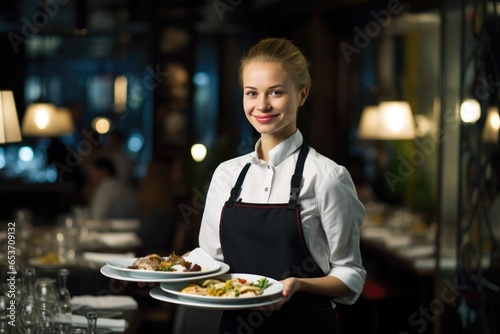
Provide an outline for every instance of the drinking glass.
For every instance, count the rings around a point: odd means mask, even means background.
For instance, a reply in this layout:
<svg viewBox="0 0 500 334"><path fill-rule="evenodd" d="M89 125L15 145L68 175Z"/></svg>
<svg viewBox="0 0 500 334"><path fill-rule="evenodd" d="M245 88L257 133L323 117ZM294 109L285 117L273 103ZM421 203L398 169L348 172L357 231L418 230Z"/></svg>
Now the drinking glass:
<svg viewBox="0 0 500 334"><path fill-rule="evenodd" d="M56 300L57 300L55 288L55 284L56 282L54 278L43 277L36 280L35 285L35 289L34 294L36 303L43 305L55 304Z"/></svg>
<svg viewBox="0 0 500 334"><path fill-rule="evenodd" d="M67 306L63 303L57 302L53 308L54 312L54 329L53 334L66 334L70 333L71 329L72 315L70 309L68 312Z"/></svg>
<svg viewBox="0 0 500 334"><path fill-rule="evenodd" d="M26 334L31 334L38 333L40 322L40 314L38 309L33 303L23 304L18 316L19 317L18 322L19 329L21 333Z"/></svg>
<svg viewBox="0 0 500 334"><path fill-rule="evenodd" d="M56 305L57 300L55 288L55 279L46 277L36 279L35 286L34 296L35 298L35 302L40 312L40 317L42 328L47 329L52 329L54 322L54 309Z"/></svg>
<svg viewBox="0 0 500 334"><path fill-rule="evenodd" d="M9 309L10 300L8 297L4 296L0 296L0 328L6 328L7 325L8 327L9 316L8 318L9 313Z"/></svg>

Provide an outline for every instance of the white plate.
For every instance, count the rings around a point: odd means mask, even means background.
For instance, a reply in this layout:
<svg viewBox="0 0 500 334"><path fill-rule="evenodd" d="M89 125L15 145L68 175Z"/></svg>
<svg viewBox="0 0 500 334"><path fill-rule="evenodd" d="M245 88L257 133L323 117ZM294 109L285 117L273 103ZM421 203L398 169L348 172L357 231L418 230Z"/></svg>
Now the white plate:
<svg viewBox="0 0 500 334"><path fill-rule="evenodd" d="M150 290L150 296L155 299L166 302L198 308L207 309L217 309L228 310L245 309L264 306L276 303L284 298L280 295L276 295L275 299L274 297L269 297L265 299L249 300L242 298L240 302L226 303L215 303L191 299L185 299L178 296L166 292L159 287L156 287Z"/></svg>
<svg viewBox="0 0 500 334"><path fill-rule="evenodd" d="M125 281L133 282L152 283L171 282L169 283L180 282L188 282L194 278L190 276L173 276L157 278L151 277L136 277L130 276L128 272L116 270L112 268L105 264L100 270L101 274L109 278ZM204 275L196 276L196 279L208 278L226 273L230 270L230 266L224 263L220 263L220 270L212 273L208 273Z"/></svg>
<svg viewBox="0 0 500 334"><path fill-rule="evenodd" d="M186 272L174 271L170 272L166 271L151 271L139 269L131 269L129 268L137 258L128 258L114 259L107 262L107 265L113 269L124 272L127 272L130 276L140 278L154 278L177 277L189 276L190 277L203 275L208 273L212 273L220 270L220 263L211 259L199 257L185 256L184 259L194 264L198 264L202 268L201 271L194 271Z"/></svg>
<svg viewBox="0 0 500 334"><path fill-rule="evenodd" d="M197 283L201 285L205 279L200 279L197 277L186 282L178 283L173 283L165 282L160 285L161 289L170 294L176 295L183 299L193 299L201 301L218 303L231 302L246 300L252 300L271 297L281 293L283 289L283 284L280 282L268 277L269 286L264 291L262 295L247 297L224 297L206 296L183 293L181 291L189 282ZM248 274L233 273L229 274L220 275L210 278L216 279L227 280L235 278L241 278L247 280L247 282L251 282L256 281L265 276L260 275Z"/></svg>

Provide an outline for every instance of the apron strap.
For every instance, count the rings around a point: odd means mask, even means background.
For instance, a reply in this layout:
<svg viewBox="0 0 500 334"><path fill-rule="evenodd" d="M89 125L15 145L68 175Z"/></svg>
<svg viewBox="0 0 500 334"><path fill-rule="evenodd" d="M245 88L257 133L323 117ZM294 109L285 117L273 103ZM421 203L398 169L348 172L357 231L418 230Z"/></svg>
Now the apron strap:
<svg viewBox="0 0 500 334"><path fill-rule="evenodd" d="M291 180L291 186L290 197L288 205L288 209L294 210L298 202L298 199L301 187L302 178L303 170L305 162L309 149L308 145L303 140L299 154L294 174Z"/></svg>
<svg viewBox="0 0 500 334"><path fill-rule="evenodd" d="M291 186L290 197L288 205L288 209L295 210L297 204L300 191L301 187L302 177L303 170L305 162L309 149L308 145L304 141L301 146L298 158L296 165L294 174L291 179ZM241 191L241 187L248 171L251 165L250 163L247 163L242 170L239 175L235 186L231 189L231 193L229 198L226 202L226 206L232 206L239 196Z"/></svg>
<svg viewBox="0 0 500 334"><path fill-rule="evenodd" d="M250 163L247 163L244 167L240 173L240 174L235 185L231 190L231 193L229 198L226 203L227 206L232 206L239 196L241 191L241 187L247 173L247 172L251 165Z"/></svg>

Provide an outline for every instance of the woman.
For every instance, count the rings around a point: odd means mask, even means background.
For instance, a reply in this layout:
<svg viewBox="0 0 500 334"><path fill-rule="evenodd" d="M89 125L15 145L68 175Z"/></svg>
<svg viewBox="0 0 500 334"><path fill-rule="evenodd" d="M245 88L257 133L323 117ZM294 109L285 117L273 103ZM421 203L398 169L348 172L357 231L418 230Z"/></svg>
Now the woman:
<svg viewBox="0 0 500 334"><path fill-rule="evenodd" d="M359 245L359 231L365 211L357 197L353 182L346 169L307 146L296 124L298 108L307 100L311 84L307 61L299 49L286 39L263 39L252 47L242 60L239 75L244 92L243 104L246 117L260 135L254 152L222 163L215 171L209 188L199 236L199 247L211 256L228 264L233 272L258 274L281 280L284 285L283 299L264 310L225 311L222 316L219 333L279 333L288 331L318 333L338 333L335 303L354 304L362 289L366 273L362 266Z"/></svg>

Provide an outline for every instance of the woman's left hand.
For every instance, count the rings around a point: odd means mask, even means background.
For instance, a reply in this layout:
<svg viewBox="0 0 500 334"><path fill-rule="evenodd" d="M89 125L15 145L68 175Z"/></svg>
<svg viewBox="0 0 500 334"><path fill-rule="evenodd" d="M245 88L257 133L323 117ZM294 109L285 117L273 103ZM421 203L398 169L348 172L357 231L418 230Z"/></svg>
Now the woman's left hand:
<svg viewBox="0 0 500 334"><path fill-rule="evenodd" d="M289 301L292 296L298 291L299 287L299 280L295 277L290 277L280 281L284 286L282 293L283 299L276 303L265 306L260 307L252 308L253 310L264 311L276 311L280 309L285 303Z"/></svg>

